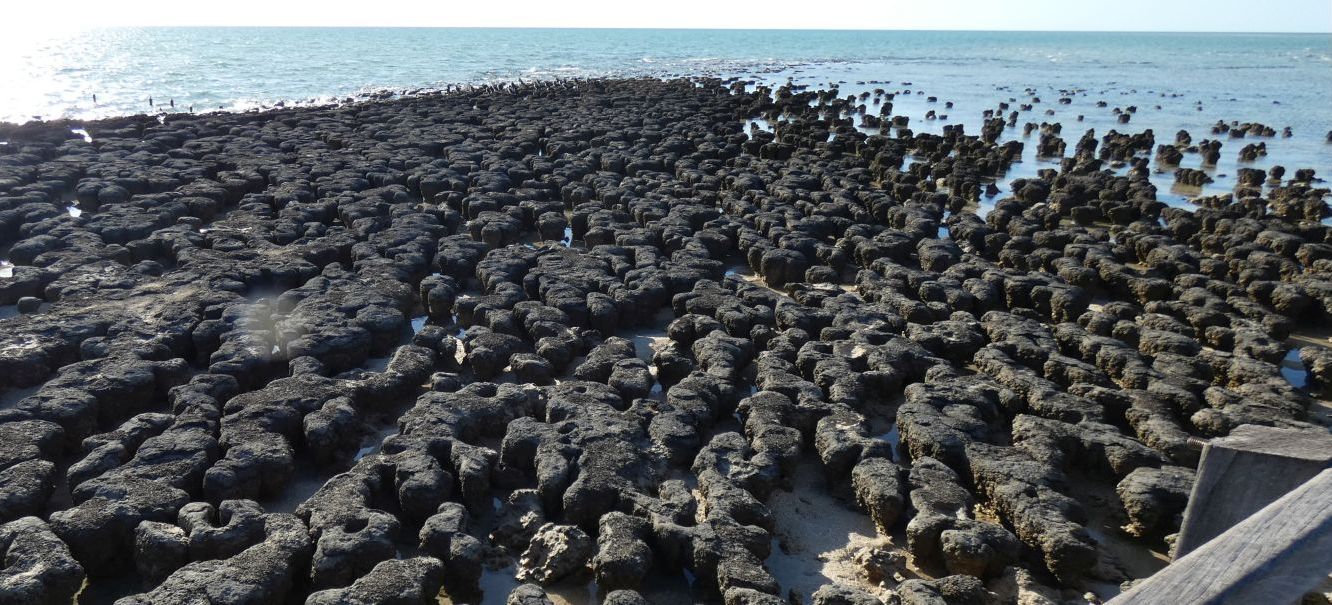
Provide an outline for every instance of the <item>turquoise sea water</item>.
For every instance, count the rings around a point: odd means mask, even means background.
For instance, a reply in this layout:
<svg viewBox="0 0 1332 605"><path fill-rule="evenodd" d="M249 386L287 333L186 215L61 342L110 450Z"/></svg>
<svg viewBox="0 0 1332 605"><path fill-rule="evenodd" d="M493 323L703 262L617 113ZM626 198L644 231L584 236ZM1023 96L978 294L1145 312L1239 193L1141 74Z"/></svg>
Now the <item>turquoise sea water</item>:
<svg viewBox="0 0 1332 605"><path fill-rule="evenodd" d="M874 31L305 28L136 28L80 31L0 38L0 120L75 118L168 111L248 110L281 103L322 103L373 92L401 92L456 84L573 76L688 75L745 76L772 82L839 83L842 95L880 88L899 92L894 112L912 117L912 129L938 131L945 124L965 123L969 132L978 132L982 111L1012 98L1013 106L1041 98L1018 122L1060 121L1071 146L1085 129L1132 131L1154 128L1158 142L1172 142L1175 130L1188 129L1198 141L1217 120L1259 121L1278 130L1290 126L1294 137L1268 139L1269 155L1253 165L1261 167L1275 163L1332 172L1332 146L1325 140L1332 127L1332 34L1183 34ZM1226 191L1241 141L1227 141L1216 187ZM1138 107L1130 125L1116 123L1113 107ZM1055 104L1061 91L1078 91L1070 105ZM923 120L929 109L948 116L948 120ZM1039 167L1032 157L1027 172Z"/></svg>
<svg viewBox="0 0 1332 605"><path fill-rule="evenodd" d="M1332 116L1332 35L1190 34L712 30L639 30L316 28L137 28L78 31L1 43L0 117L8 120L148 111L147 98L201 108L245 108L268 102L342 97L358 91L438 86L449 83L559 76L707 74L747 73L791 67L857 66L881 79L915 81L926 86L978 92L1000 83L1018 89L1045 86L1160 90L1216 103L1234 97L1243 109L1282 100L1291 117L1310 109L1326 124Z"/></svg>

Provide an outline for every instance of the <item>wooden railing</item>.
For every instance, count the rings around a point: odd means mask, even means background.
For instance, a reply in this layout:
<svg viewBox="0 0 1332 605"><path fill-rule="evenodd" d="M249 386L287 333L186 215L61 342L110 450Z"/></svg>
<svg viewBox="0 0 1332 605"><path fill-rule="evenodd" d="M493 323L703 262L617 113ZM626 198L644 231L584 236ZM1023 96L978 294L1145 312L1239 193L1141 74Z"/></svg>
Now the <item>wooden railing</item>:
<svg viewBox="0 0 1332 605"><path fill-rule="evenodd" d="M1205 446L1176 549L1177 560L1111 601L1109 605L1293 605L1328 579L1332 571L1332 435L1319 431L1296 431L1244 425L1225 438L1216 439Z"/></svg>
<svg viewBox="0 0 1332 605"><path fill-rule="evenodd" d="M1215 538L1182 557L1111 601L1111 605L1294 604L1324 581L1332 570L1332 469L1328 469Z"/></svg>

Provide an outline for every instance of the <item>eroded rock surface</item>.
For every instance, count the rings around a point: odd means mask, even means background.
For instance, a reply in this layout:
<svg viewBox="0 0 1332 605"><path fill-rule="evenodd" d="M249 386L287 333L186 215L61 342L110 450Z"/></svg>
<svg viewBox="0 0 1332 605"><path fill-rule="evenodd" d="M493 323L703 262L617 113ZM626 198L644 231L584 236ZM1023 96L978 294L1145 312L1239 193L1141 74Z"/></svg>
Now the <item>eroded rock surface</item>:
<svg viewBox="0 0 1332 605"><path fill-rule="evenodd" d="M92 141L13 129L0 151L0 305L16 306L0 323L0 603L66 603L87 582L120 603L417 603L489 601L541 605L589 582L603 602L627 605L670 599L745 604L987 603L1005 590L1028 598L1118 584L1105 536L1145 551L1176 529L1199 454L1190 439L1223 436L1243 423L1326 431L1309 409L1332 378L1330 349L1298 331L1327 324L1332 301L1332 213L1312 171L1244 171L1235 196L1198 198L1188 211L1162 202L1146 174L1150 153L1187 184L1207 177L1187 164L1219 155L1215 143L1158 145L1150 130L1064 140L1057 125L1040 125L1039 153L1063 160L1024 178L1004 180L1025 143L1015 139L1019 112L990 111L979 135L949 124L941 134L913 133L886 88L857 98L792 83L772 89L739 79L552 81L468 88L362 103L258 113L120 117L84 125ZM802 552L791 527L849 518L861 526L829 526L818 544ZM775 501L812 495L833 514L793 520ZM795 482L796 467L818 469L817 482Z"/></svg>

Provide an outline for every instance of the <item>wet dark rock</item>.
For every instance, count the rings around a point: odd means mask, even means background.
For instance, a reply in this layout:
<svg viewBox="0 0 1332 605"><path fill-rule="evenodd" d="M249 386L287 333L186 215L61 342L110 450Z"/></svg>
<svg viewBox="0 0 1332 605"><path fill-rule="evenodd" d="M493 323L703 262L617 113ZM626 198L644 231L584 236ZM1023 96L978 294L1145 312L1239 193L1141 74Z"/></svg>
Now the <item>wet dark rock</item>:
<svg viewBox="0 0 1332 605"><path fill-rule="evenodd" d="M609 385L618 390L627 401L648 396L654 382L647 363L635 357L616 362L607 380Z"/></svg>
<svg viewBox="0 0 1332 605"><path fill-rule="evenodd" d="M191 560L223 559L231 557L263 539L265 534L265 518L263 508L253 501L241 500L226 500L215 509L211 504L196 502L185 505L178 513L178 525L188 533L188 547Z"/></svg>
<svg viewBox="0 0 1332 605"><path fill-rule="evenodd" d="M862 589L850 586L842 586L829 584L821 587L812 595L812 603L816 605L880 605L881 601L873 595Z"/></svg>
<svg viewBox="0 0 1332 605"><path fill-rule="evenodd" d="M1031 459L1019 449L981 444L972 444L967 447L967 457L973 479L979 491L987 497L1014 529L1014 533L1028 546L1042 553L1047 568L1059 578L1074 578L1085 574L1096 561L1096 546L1080 523L1085 520L1085 512L1077 502L1057 490L1065 485L1062 473L1050 465Z"/></svg>
<svg viewBox="0 0 1332 605"><path fill-rule="evenodd" d="M604 590L637 589L652 566L652 550L644 540L650 535L651 525L644 520L617 512L609 512L601 518L597 535L598 551L590 562L598 585Z"/></svg>
<svg viewBox="0 0 1332 605"><path fill-rule="evenodd" d="M1023 450L1034 458L1060 468L1076 465L1093 472L1122 476L1144 466L1153 467L1166 463L1164 456L1135 440L1120 433L1118 429L1110 425L1085 421L1074 424L1027 415L1017 415L1012 424L1012 439L1014 446Z"/></svg>
<svg viewBox="0 0 1332 605"><path fill-rule="evenodd" d="M51 461L37 459L19 463L0 471L0 521L14 520L23 517L42 514L54 490L57 478L55 465Z"/></svg>
<svg viewBox="0 0 1332 605"><path fill-rule="evenodd" d="M909 550L916 565L926 569L944 569L951 573L960 573L983 577L995 577L1021 553L1021 543L1004 527L972 518L973 498L952 470L933 458L920 458L915 461L909 475L911 504L916 513L906 527Z"/></svg>
<svg viewBox="0 0 1332 605"><path fill-rule="evenodd" d="M640 594L632 590L616 590L608 593L603 601L603 605L648 605L649 601Z"/></svg>
<svg viewBox="0 0 1332 605"><path fill-rule="evenodd" d="M139 524L135 532L134 560L137 572L149 586L158 584L172 573L190 561L189 538L184 530L172 524L150 521L144 521Z"/></svg>
<svg viewBox="0 0 1332 605"><path fill-rule="evenodd" d="M838 478L847 477L858 463L869 458L892 458L890 447L886 442L870 438L862 416L857 414L845 412L841 414L829 415L819 420L815 429L814 445L819 457L830 476ZM891 499L885 494L873 494L866 492L866 496L873 496L872 501L865 506L884 506L879 515L886 521L891 517ZM891 474L891 469L881 468L881 463L873 463L861 472L877 474L881 471Z"/></svg>
<svg viewBox="0 0 1332 605"><path fill-rule="evenodd" d="M4 563L0 571L0 602L19 604L53 605L73 602L75 596L82 588L85 576L83 569L67 547L45 523L36 517L23 517L0 526L0 550L4 555Z"/></svg>
<svg viewBox="0 0 1332 605"><path fill-rule="evenodd" d="M457 503L447 502L440 505L439 510L422 524L419 536L421 551L442 560L448 560L453 538L463 534L466 530L468 517L465 507Z"/></svg>
<svg viewBox="0 0 1332 605"><path fill-rule="evenodd" d="M393 559L381 562L367 574L358 579L349 587L342 589L333 589L312 593L306 602L312 605L428 605L438 602L438 594L443 583L444 567L439 560L429 557L416 557L408 559Z"/></svg>
<svg viewBox="0 0 1332 605"><path fill-rule="evenodd" d="M779 288L789 283L803 282L805 273L809 267L809 262L805 255L796 250L775 248L763 253L760 263L759 271L764 277L765 283L770 287Z"/></svg>
<svg viewBox="0 0 1332 605"><path fill-rule="evenodd" d="M510 357L510 366L517 379L523 382L541 385L548 384L553 381L555 369L552 363L540 355L529 353L517 353Z"/></svg>
<svg viewBox="0 0 1332 605"><path fill-rule="evenodd" d="M513 589L510 593L505 601L506 605L553 605L553 601L550 600L543 589L539 586L535 584L523 584Z"/></svg>
<svg viewBox="0 0 1332 605"><path fill-rule="evenodd" d="M382 560L392 557L395 550L394 545L399 529L399 522L387 513L375 513L348 518L344 523L323 528L316 542L310 570L311 581L318 587L345 586L361 575L368 572L370 567Z"/></svg>
<svg viewBox="0 0 1332 605"><path fill-rule="evenodd" d="M993 595L987 591L984 584L976 577L964 575L953 575L933 580L911 579L898 585L897 592L902 605L981 605L993 601Z"/></svg>
<svg viewBox="0 0 1332 605"><path fill-rule="evenodd" d="M445 562L445 584L456 590L465 591L474 590L483 574L484 559L487 550L480 540L467 534L459 534L450 541L448 556Z"/></svg>
<svg viewBox="0 0 1332 605"><path fill-rule="evenodd" d="M1173 530L1198 454L1189 439L1222 436L1243 424L1317 429L1312 400L1332 379L1325 346L1304 347L1295 368L1289 338L1328 319L1332 293L1327 194L1311 168L1239 167L1233 195L1195 197L1188 209L1169 205L1153 185L1159 168L1184 187L1208 185L1226 138L1275 136L1262 123L1220 122L1210 140L1157 140L1151 130L1065 136L1059 123L1026 122L1038 154L1064 158L1018 180L1007 175L1024 150L1017 119L1040 103L1035 90L990 109L978 137L950 124L939 134L913 132L887 90L854 96L798 85L704 79L562 80L460 87L331 106L91 121L92 147L58 125L3 128L8 145L0 167L0 305L12 305L0 332L0 521L43 546L34 555L8 536L5 579L23 602L67 602L84 567L95 593L136 572L149 591L121 603L426 602L441 585L463 600L477 596L484 573L526 551L523 575L541 583L595 581L609 603L643 603L653 576L689 571L692 600L785 604L784 583L764 566L786 519L769 506L777 489L790 489L803 459L818 460L822 489L859 506L885 535L904 528L913 565L939 579L903 581L899 601L970 604L992 598L979 583L1039 560L1064 589L1104 574L1074 477L1117 483L1130 533L1152 541ZM860 553L881 583L903 568L902 552L881 547ZM817 592L817 602L873 602L874 597L835 584ZM533 604L552 600L534 584L509 596ZM1241 141L1242 161L1261 159L1265 141ZM72 197L84 214L73 218L62 206Z"/></svg>
<svg viewBox="0 0 1332 605"><path fill-rule="evenodd" d="M904 471L890 460L883 458L864 458L852 470L852 484L858 504L867 510L881 533L890 534L905 505L905 486L903 480Z"/></svg>
<svg viewBox="0 0 1332 605"><path fill-rule="evenodd" d="M10 468L21 463L53 458L59 453L65 436L60 426L51 422L40 420L8 421L0 425L0 468Z"/></svg>
<svg viewBox="0 0 1332 605"><path fill-rule="evenodd" d="M1199 187L1214 181L1205 171L1186 168L1181 168L1176 170L1175 175L1175 181L1179 183L1195 187Z"/></svg>
<svg viewBox="0 0 1332 605"><path fill-rule="evenodd" d="M673 385L694 371L695 365L691 355L676 342L672 340L664 345L657 348L653 354L653 364L657 370L656 379L664 385Z"/></svg>
<svg viewBox="0 0 1332 605"><path fill-rule="evenodd" d="M972 321L947 320L924 325L908 324L908 336L934 354L958 363L964 363L970 360L975 353L987 343L987 338L979 323Z"/></svg>
<svg viewBox="0 0 1332 605"><path fill-rule="evenodd" d="M88 499L71 508L50 515L51 529L66 542L90 575L111 574L124 570L132 561L136 530L141 521L173 521L180 507L189 501L188 494L167 484L144 479L125 478L99 487L90 493Z"/></svg>
<svg viewBox="0 0 1332 605"><path fill-rule="evenodd" d="M273 381L263 388L233 397L224 407L218 444L226 453L203 474L203 492L213 499L254 498L279 492L295 469L294 444L297 436L307 432L328 456L329 449L348 442L346 428L337 426L347 421L337 418L347 412L336 407L324 409L327 404L345 393L346 382L313 374L303 374ZM304 417L315 412L319 413L307 426Z"/></svg>
<svg viewBox="0 0 1332 605"><path fill-rule="evenodd" d="M1193 485L1194 472L1186 467L1164 466L1159 468L1143 467L1133 471L1120 481L1116 489L1130 521L1124 526L1124 530L1135 536L1163 536L1177 531Z"/></svg>
<svg viewBox="0 0 1332 605"><path fill-rule="evenodd" d="M1299 357L1302 364L1308 371L1314 382L1321 387L1332 384L1332 349L1312 346L1308 346L1299 349Z"/></svg>
<svg viewBox="0 0 1332 605"><path fill-rule="evenodd" d="M149 592L126 597L117 601L117 605L141 605L203 601L222 603L279 602L285 599L309 558L311 543L304 524L293 515L275 513L265 516L265 539L230 558L192 562L177 570Z"/></svg>
<svg viewBox="0 0 1332 605"><path fill-rule="evenodd" d="M525 351L528 347L526 343L516 336L488 331L483 328L475 328L464 334L463 341L466 352L466 363L480 379L492 378L506 369L512 356Z"/></svg>
<svg viewBox="0 0 1332 605"><path fill-rule="evenodd" d="M40 298L28 296L19 298L16 303L16 310L22 314L29 314L37 312L41 307L44 301Z"/></svg>

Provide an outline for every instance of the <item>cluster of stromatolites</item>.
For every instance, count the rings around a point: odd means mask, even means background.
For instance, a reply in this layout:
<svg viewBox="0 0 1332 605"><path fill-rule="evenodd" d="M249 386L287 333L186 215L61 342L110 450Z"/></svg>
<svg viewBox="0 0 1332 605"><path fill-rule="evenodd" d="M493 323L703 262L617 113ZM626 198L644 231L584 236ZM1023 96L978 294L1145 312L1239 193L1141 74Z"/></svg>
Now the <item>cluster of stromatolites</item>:
<svg viewBox="0 0 1332 605"><path fill-rule="evenodd" d="M618 605L679 598L735 604L787 603L786 579L770 565L791 522L769 507L779 492L816 490L873 520L881 545L856 556L861 581L827 582L813 603L961 604L999 598L1015 576L1029 597L1129 579L1102 540L1156 544L1176 530L1198 457L1189 438L1221 436L1242 423L1309 428L1310 396L1280 374L1296 328L1326 322L1332 298L1332 234L1312 172L1247 176L1234 196L1204 199L1192 212L1158 202L1143 163L1123 174L1101 164L1152 153L1152 135L1085 136L1059 168L1016 182L982 219L974 203L1022 152L997 118L978 137L949 126L942 135L913 133L885 116L881 134L864 134L850 115L862 110L833 91L750 88L744 82L627 80L508 85L352 105L256 113L110 119L85 125L91 142L59 125L4 126L0 154L0 370L0 603L67 603L82 589L85 603L434 603L443 590L453 602L548 603L547 586L592 584L592 598ZM1298 353L1315 386L1332 378L1332 354L1312 346ZM792 476L804 464L818 467L816 482L798 486ZM747 126L756 116L782 120L774 133ZM1047 131L1042 148L1065 153Z"/></svg>

